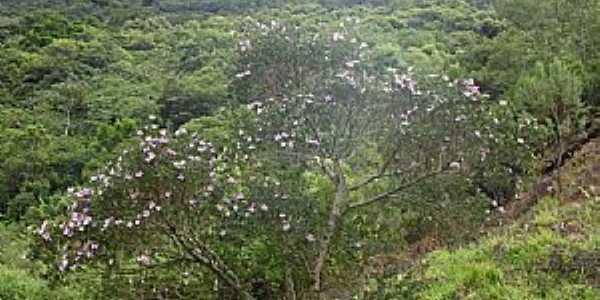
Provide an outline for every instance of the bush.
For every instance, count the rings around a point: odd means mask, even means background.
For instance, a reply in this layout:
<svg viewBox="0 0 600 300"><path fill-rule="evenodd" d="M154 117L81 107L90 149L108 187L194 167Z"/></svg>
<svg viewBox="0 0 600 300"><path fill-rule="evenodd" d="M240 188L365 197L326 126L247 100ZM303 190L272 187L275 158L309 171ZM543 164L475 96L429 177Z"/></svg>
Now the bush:
<svg viewBox="0 0 600 300"><path fill-rule="evenodd" d="M47 291L46 283L33 277L23 270L16 270L0 267L0 299L10 300L37 299L49 299Z"/></svg>

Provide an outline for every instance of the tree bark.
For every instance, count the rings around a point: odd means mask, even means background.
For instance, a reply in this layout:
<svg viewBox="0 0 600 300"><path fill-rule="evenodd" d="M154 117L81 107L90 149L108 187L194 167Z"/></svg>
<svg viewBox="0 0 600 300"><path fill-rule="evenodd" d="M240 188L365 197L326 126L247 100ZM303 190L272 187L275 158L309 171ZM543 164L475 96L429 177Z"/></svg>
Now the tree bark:
<svg viewBox="0 0 600 300"><path fill-rule="evenodd" d="M336 187L336 191L335 198L330 209L326 228L324 230L319 242L319 253L314 266L313 275L313 289L318 299L322 299L322 279L321 277L324 265L329 255L331 240L336 232L344 204L348 198L348 190L344 176L341 172L336 172L336 179L335 183Z"/></svg>

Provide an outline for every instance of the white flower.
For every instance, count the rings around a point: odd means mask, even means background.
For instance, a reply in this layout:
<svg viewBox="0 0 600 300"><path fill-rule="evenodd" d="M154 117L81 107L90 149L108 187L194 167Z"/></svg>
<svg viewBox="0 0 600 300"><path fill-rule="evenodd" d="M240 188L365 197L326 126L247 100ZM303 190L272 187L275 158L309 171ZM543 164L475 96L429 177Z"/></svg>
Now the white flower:
<svg viewBox="0 0 600 300"><path fill-rule="evenodd" d="M306 235L306 239L308 242L312 242L316 241L316 239L314 235L312 234L308 234Z"/></svg>
<svg viewBox="0 0 600 300"><path fill-rule="evenodd" d="M348 68L352 68L361 61L357 60L353 60L351 61L345 63L345 64Z"/></svg>
<svg viewBox="0 0 600 300"><path fill-rule="evenodd" d="M307 139L307 144L315 146L319 146L320 144L320 142L318 140L314 139Z"/></svg>
<svg viewBox="0 0 600 300"><path fill-rule="evenodd" d="M263 106L262 102L256 101L247 105L247 107L248 109L253 110L261 108ZM243 131L241 129L240 131L240 135L243 135Z"/></svg>
<svg viewBox="0 0 600 300"><path fill-rule="evenodd" d="M247 70L241 73L236 74L236 77L240 79L251 75L251 71L249 70Z"/></svg>
<svg viewBox="0 0 600 300"><path fill-rule="evenodd" d="M251 46L250 40L246 39L244 40L242 40L239 42L240 48L241 51L244 52L250 48Z"/></svg>
<svg viewBox="0 0 600 300"><path fill-rule="evenodd" d="M456 162L451 162L449 165L450 168L455 170L460 169L461 165L460 162L458 162L454 161Z"/></svg>
<svg viewBox="0 0 600 300"><path fill-rule="evenodd" d="M343 40L345 39L344 35L338 32L335 32L333 35L333 39L334 41Z"/></svg>
<svg viewBox="0 0 600 300"><path fill-rule="evenodd" d="M177 155L177 152L172 149L168 148L166 151L168 155L173 156Z"/></svg>
<svg viewBox="0 0 600 300"><path fill-rule="evenodd" d="M186 163L186 161L184 160L180 160L182 161L173 162L173 166L177 169L183 169L185 167Z"/></svg>
<svg viewBox="0 0 600 300"><path fill-rule="evenodd" d="M147 266L151 264L151 260L149 256L145 255L141 255L136 258L136 261L141 265Z"/></svg>
<svg viewBox="0 0 600 300"><path fill-rule="evenodd" d="M65 257L61 262L61 264L59 266L59 270L62 272L66 271L68 267L69 263L67 259Z"/></svg>
<svg viewBox="0 0 600 300"><path fill-rule="evenodd" d="M145 160L148 164L149 163L156 158L156 154L155 154L152 152L148 152L146 157Z"/></svg>

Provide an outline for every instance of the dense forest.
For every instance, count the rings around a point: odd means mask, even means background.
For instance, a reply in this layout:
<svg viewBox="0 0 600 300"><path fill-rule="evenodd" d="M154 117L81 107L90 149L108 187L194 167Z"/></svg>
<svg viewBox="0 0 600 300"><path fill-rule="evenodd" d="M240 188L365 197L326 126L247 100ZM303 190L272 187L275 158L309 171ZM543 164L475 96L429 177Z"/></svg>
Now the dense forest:
<svg viewBox="0 0 600 300"><path fill-rule="evenodd" d="M0 299L257 299L429 299L600 299L600 0L0 0Z"/></svg>

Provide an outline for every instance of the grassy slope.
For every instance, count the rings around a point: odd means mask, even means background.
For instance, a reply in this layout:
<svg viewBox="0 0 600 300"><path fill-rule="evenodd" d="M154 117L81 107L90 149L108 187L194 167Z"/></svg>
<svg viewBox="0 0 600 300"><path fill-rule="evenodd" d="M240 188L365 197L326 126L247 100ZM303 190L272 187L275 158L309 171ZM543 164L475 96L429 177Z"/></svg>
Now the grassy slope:
<svg viewBox="0 0 600 300"><path fill-rule="evenodd" d="M600 138L585 145L562 169L564 188L561 197L545 197L540 199L529 212L507 226L492 231L477 243L455 250L439 250L427 255L419 266L406 273L388 278L368 296L372 299L600 299Z"/></svg>

